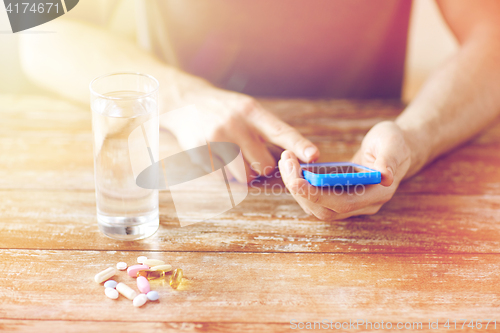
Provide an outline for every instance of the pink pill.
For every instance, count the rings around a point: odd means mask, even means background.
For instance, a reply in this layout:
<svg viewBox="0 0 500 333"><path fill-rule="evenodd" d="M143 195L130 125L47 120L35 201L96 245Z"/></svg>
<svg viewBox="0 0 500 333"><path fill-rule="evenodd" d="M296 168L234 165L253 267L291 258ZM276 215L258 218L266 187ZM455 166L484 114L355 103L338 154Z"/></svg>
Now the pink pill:
<svg viewBox="0 0 500 333"><path fill-rule="evenodd" d="M150 285L148 281L145 277L141 276L140 275L137 279L137 285L140 292L144 294L148 293L150 290Z"/></svg>
<svg viewBox="0 0 500 333"><path fill-rule="evenodd" d="M136 278L137 276L137 272L143 270L149 269L149 266L143 265L134 265L129 267L128 266L127 272L129 276Z"/></svg>

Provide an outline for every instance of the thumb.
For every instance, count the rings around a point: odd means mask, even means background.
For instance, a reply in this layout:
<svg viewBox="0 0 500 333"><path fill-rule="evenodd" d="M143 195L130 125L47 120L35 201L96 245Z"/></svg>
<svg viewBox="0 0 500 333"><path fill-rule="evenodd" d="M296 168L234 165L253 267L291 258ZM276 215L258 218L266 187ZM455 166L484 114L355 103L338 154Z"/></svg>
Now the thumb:
<svg viewBox="0 0 500 333"><path fill-rule="evenodd" d="M381 172L381 182L380 184L387 187L392 185L396 171L397 173L398 164L395 152L393 152L389 144L383 147L377 154L375 161L373 165L373 168Z"/></svg>
<svg viewBox="0 0 500 333"><path fill-rule="evenodd" d="M381 185L388 187L392 185L395 179L399 180L403 178L410 164L410 152L406 144L402 130L393 122L389 121L383 121L374 126L367 134L363 140L362 147L365 146L363 157L372 156L371 163L373 168L381 172Z"/></svg>
<svg viewBox="0 0 500 333"><path fill-rule="evenodd" d="M318 159L319 157L319 149L310 141L303 136L295 129L267 111L261 109L253 114L252 124L258 129L261 135L266 141L291 151L301 160L308 163Z"/></svg>

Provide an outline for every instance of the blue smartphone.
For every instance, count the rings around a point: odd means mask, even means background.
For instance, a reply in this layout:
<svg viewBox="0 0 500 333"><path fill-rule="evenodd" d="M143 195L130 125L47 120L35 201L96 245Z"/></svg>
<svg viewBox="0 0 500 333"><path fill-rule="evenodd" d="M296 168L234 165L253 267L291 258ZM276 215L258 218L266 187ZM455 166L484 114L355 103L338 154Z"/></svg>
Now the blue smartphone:
<svg viewBox="0 0 500 333"><path fill-rule="evenodd" d="M337 162L333 163L323 163L301 164L302 172L305 179L313 186L339 186L364 185L379 184L381 181L381 173L378 171L358 164L347 162Z"/></svg>

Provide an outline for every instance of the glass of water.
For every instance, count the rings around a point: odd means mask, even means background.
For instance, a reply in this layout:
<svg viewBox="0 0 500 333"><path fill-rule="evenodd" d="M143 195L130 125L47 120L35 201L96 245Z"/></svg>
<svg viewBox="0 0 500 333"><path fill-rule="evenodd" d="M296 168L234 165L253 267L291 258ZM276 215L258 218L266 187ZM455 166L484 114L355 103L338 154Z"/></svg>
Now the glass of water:
<svg viewBox="0 0 500 333"><path fill-rule="evenodd" d="M108 237L121 240L135 240L148 237L155 233L159 226L158 189L141 187L136 183L137 176L145 169L158 161L159 124L158 119L158 96L159 82L151 76L137 73L115 73L96 78L90 83L96 195L98 229ZM150 177L155 177L152 172Z"/></svg>

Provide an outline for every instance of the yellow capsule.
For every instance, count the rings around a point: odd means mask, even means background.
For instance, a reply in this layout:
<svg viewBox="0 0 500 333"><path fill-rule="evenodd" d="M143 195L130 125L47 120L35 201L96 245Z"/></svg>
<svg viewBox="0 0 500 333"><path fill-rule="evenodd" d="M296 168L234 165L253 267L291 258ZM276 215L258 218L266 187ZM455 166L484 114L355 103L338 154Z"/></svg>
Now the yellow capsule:
<svg viewBox="0 0 500 333"><path fill-rule="evenodd" d="M137 272L137 277L142 276L148 279L148 280L152 280L156 279L163 278L165 273L162 271L144 270L142 270Z"/></svg>
<svg viewBox="0 0 500 333"><path fill-rule="evenodd" d="M170 279L170 285L173 289L177 289L178 287L181 283L183 277L183 273L182 269L178 268L176 269L175 269Z"/></svg>
<svg viewBox="0 0 500 333"><path fill-rule="evenodd" d="M172 266L167 264L163 265L161 265L150 267L150 270L157 270L161 271L168 272L172 270Z"/></svg>

